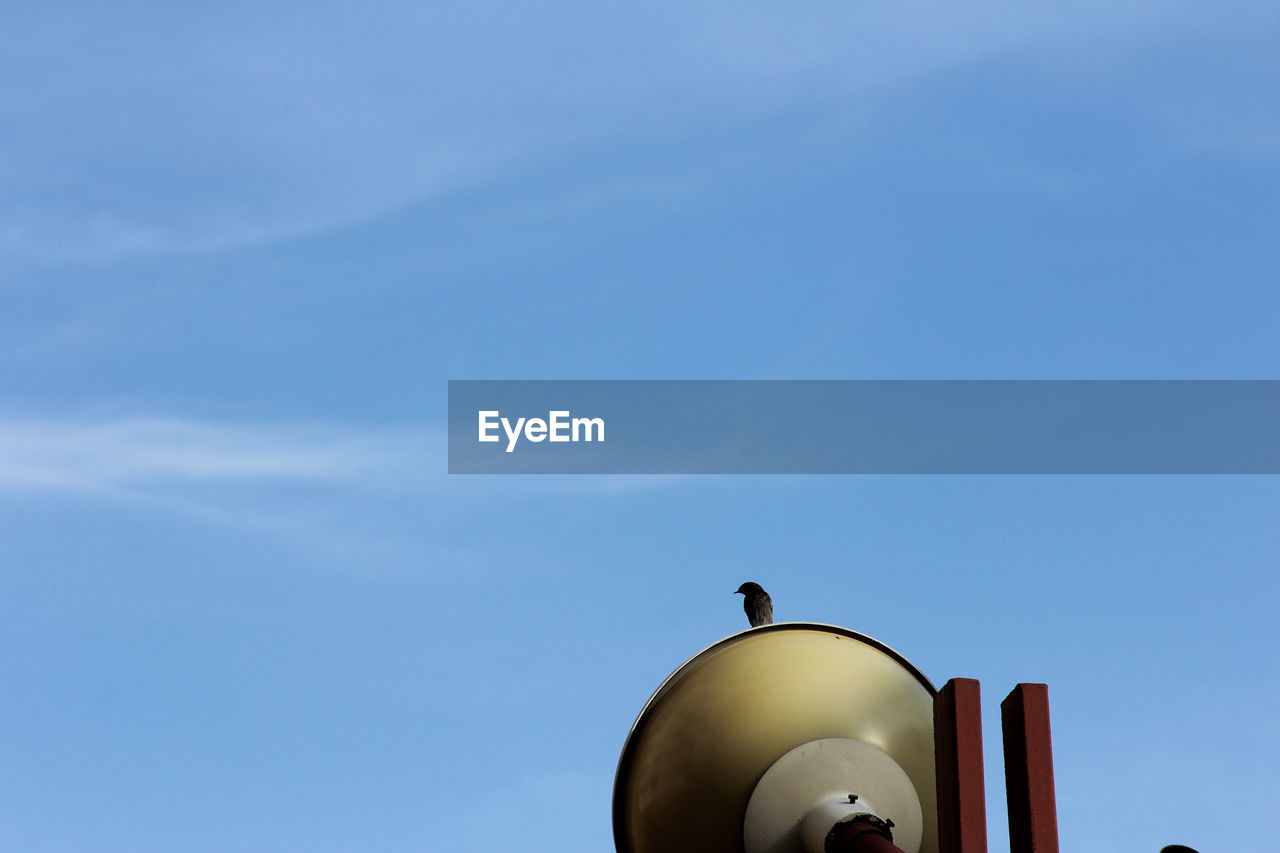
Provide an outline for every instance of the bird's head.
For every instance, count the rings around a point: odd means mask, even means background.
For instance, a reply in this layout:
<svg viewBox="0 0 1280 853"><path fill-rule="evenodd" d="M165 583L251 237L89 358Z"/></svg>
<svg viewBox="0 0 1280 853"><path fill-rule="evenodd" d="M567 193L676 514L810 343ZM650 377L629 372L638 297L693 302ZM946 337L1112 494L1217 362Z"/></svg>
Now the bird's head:
<svg viewBox="0 0 1280 853"><path fill-rule="evenodd" d="M736 590L734 594L743 594L745 595L763 593L764 591L762 587L757 583L753 582L745 582Z"/></svg>

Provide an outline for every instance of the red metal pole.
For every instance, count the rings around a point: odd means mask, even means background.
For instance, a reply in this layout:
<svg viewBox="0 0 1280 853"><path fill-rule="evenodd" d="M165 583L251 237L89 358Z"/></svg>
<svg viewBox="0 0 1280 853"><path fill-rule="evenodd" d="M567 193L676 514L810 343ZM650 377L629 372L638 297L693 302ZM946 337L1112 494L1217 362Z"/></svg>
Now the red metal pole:
<svg viewBox="0 0 1280 853"><path fill-rule="evenodd" d="M1018 684L1001 705L1011 853L1059 853L1047 688L1047 684Z"/></svg>
<svg viewBox="0 0 1280 853"><path fill-rule="evenodd" d="M980 694L979 683L976 679L957 678L949 680L935 698L934 710L935 747L939 842L939 853L986 853L987 841L982 746Z"/></svg>

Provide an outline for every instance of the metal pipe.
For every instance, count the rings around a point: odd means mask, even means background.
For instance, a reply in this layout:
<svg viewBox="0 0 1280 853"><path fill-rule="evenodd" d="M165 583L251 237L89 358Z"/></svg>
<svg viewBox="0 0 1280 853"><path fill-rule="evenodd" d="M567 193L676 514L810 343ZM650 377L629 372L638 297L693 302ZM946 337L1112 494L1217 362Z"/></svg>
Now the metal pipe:
<svg viewBox="0 0 1280 853"><path fill-rule="evenodd" d="M837 823L832 828L826 838L825 853L904 853L893 843L891 828L893 824L868 814L862 814Z"/></svg>

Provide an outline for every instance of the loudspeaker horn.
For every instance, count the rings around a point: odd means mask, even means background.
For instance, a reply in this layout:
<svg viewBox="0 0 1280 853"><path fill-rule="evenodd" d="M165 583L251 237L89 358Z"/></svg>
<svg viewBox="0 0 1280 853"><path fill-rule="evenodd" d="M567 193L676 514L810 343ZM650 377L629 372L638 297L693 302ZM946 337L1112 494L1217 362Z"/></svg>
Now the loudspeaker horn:
<svg viewBox="0 0 1280 853"><path fill-rule="evenodd" d="M883 643L844 628L811 623L777 623L731 635L690 658L660 685L641 711L624 744L614 785L613 824L617 853L797 853L811 849L836 820L867 811L894 823L894 843L908 853L938 853L933 724L934 687L909 661Z"/></svg>

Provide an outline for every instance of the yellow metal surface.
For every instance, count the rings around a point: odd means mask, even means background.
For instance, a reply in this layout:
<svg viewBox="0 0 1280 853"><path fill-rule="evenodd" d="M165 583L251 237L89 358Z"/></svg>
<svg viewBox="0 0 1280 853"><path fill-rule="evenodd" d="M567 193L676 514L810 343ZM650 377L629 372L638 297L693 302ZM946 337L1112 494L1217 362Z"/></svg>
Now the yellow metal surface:
<svg viewBox="0 0 1280 853"><path fill-rule="evenodd" d="M619 853L743 853L742 822L754 785L776 760L796 746L824 738L852 738L872 744L892 757L907 773L918 793L924 818L923 853L937 852L932 685L907 660L875 640L842 628L807 623L781 623L738 633L693 656L663 683L643 709L624 745L615 782L613 812L615 843Z"/></svg>

